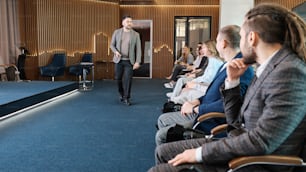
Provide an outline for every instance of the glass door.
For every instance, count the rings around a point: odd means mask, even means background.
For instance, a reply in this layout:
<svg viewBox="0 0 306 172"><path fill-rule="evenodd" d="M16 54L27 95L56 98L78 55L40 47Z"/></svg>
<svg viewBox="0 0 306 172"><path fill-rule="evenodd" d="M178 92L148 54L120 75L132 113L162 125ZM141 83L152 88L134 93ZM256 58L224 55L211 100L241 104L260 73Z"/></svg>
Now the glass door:
<svg viewBox="0 0 306 172"><path fill-rule="evenodd" d="M180 52L182 47L186 45L190 47L194 56L196 55L195 50L199 42L204 42L210 39L211 39L211 17L192 17L188 16L190 17L175 17L175 37L174 35L175 40L174 55L174 59L176 59L180 57Z"/></svg>

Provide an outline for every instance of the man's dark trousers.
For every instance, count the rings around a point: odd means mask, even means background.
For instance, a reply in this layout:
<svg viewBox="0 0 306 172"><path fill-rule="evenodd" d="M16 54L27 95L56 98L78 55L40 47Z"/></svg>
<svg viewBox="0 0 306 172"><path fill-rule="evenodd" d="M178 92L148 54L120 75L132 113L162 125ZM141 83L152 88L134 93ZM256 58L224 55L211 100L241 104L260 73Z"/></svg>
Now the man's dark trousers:
<svg viewBox="0 0 306 172"><path fill-rule="evenodd" d="M133 72L133 67L129 60L121 60L120 62L115 64L115 78L117 81L118 86L118 90L123 99L127 99L127 101L130 97L131 86L132 82Z"/></svg>

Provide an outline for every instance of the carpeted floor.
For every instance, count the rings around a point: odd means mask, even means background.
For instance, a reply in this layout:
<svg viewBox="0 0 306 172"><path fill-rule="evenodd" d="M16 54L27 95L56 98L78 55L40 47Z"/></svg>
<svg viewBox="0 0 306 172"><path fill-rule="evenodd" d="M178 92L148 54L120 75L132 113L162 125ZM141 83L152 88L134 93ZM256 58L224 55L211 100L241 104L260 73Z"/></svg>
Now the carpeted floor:
<svg viewBox="0 0 306 172"><path fill-rule="evenodd" d="M134 79L132 90L132 106L126 106L119 103L116 85L114 80L97 81L92 91L79 92L59 101L50 103L46 106L40 107L0 122L0 149L1 161L0 171L6 171L15 172L23 171L25 172L31 171L61 172L59 171L72 172L142 172L154 165L154 153L155 145L154 138L156 130L155 127L156 120L161 113L162 104L166 101L165 93L167 90L163 86L164 80Z"/></svg>
<svg viewBox="0 0 306 172"><path fill-rule="evenodd" d="M1 82L0 103L0 105L15 101L18 99L26 98L27 97L54 89L66 86L71 84L74 82L70 81L47 82L45 81L32 81L30 82Z"/></svg>

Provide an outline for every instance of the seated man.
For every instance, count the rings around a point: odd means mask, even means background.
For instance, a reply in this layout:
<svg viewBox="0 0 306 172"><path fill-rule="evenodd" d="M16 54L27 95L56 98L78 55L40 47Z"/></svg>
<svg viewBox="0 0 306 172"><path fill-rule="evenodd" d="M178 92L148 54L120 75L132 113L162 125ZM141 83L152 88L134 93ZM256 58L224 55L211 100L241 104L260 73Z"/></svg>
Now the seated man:
<svg viewBox="0 0 306 172"><path fill-rule="evenodd" d="M156 134L156 144L159 145L166 142L167 133L169 129L177 124L183 125L185 127L191 128L195 121L198 116L198 114L194 113L185 116L185 111L192 111L193 107L200 106L199 114L205 114L209 112L224 112L223 103L221 96L220 90L220 86L223 84L226 77L226 70L225 65L221 66L215 77L210 85L207 90L206 94L200 98L189 102L185 102L182 107L181 112L171 112L162 114L158 119L157 125L159 129ZM225 58L225 61L230 62L234 58L241 58L241 55L239 47L239 39L240 41L239 30L240 30L239 26L231 25L225 27L221 29L217 36L217 42L216 46L219 53L221 57ZM250 82L253 77L253 71L250 66L246 71L240 78L241 95L244 95L247 88ZM206 121L206 130L202 131L210 133L210 129L220 124L225 123L225 120L212 120Z"/></svg>
<svg viewBox="0 0 306 172"><path fill-rule="evenodd" d="M205 172L220 171L227 171L228 168L227 163L234 158L243 156L262 155L284 155L299 156L303 147L306 134L306 86L306 49L305 42L306 26L304 21L294 13L287 9L278 5L268 4L259 4L249 11L246 15L241 31L241 41L240 46L244 56L243 59L236 59L229 63L227 67L227 78L225 86L222 90L225 106L225 113L227 118L229 137L214 141L207 139L194 139L168 143L161 145L156 148L156 159L157 165L149 170L149 172L163 171L172 172L185 168L193 167ZM239 76L242 75L247 68L252 62L256 62L260 65L256 71L257 80L255 79L249 87L244 99L241 99L239 92L239 87L235 86L239 83ZM245 166L242 170L252 172L259 171L263 172L282 171L290 172L294 170L292 167L259 165Z"/></svg>

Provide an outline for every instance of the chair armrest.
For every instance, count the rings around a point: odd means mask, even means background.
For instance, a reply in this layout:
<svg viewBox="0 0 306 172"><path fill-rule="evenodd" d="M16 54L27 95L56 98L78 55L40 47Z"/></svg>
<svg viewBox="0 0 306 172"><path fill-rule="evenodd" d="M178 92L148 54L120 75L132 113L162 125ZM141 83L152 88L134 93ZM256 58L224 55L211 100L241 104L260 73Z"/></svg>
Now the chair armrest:
<svg viewBox="0 0 306 172"><path fill-rule="evenodd" d="M14 64L0 64L0 67L2 67L6 68L11 66L15 68L16 71L18 71L18 69L16 65Z"/></svg>
<svg viewBox="0 0 306 172"><path fill-rule="evenodd" d="M228 163L230 169L229 172L234 172L234 171L246 166L250 165L259 164L275 165L294 166L301 166L303 165L303 161L301 158L293 156L289 156L273 155L265 155L263 156L249 156L236 158L232 160Z"/></svg>
<svg viewBox="0 0 306 172"><path fill-rule="evenodd" d="M202 122L209 119L214 118L225 118L225 114L224 113L216 112L209 112L211 113L207 113L202 115L197 118L197 123L193 126L193 130L194 129Z"/></svg>
<svg viewBox="0 0 306 172"><path fill-rule="evenodd" d="M198 117L197 121L200 122L202 122L208 119L215 118L225 118L225 114L224 113L216 112L209 112L211 113L207 113Z"/></svg>
<svg viewBox="0 0 306 172"><path fill-rule="evenodd" d="M215 127L212 129L211 128L211 132L210 130L212 136L214 136L223 132L225 132L228 126L228 124L222 124L220 125L219 125Z"/></svg>

